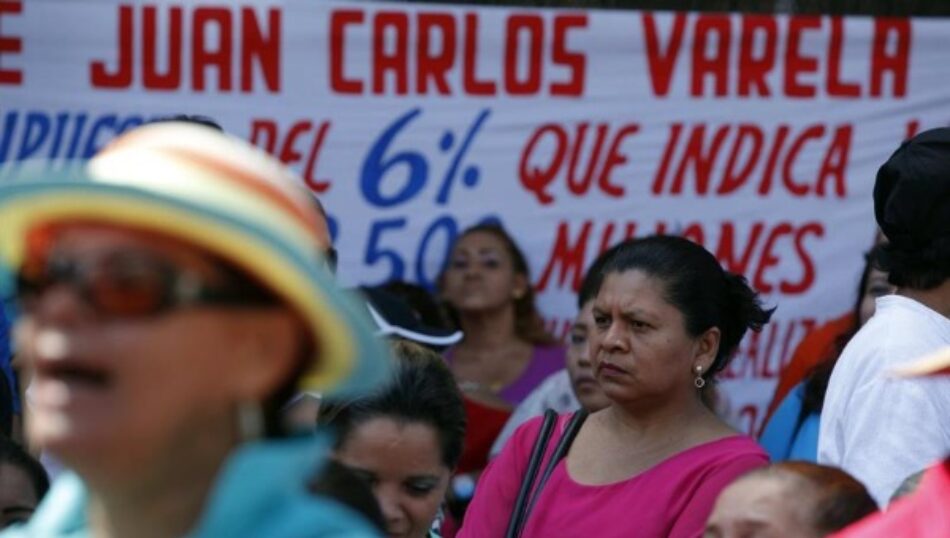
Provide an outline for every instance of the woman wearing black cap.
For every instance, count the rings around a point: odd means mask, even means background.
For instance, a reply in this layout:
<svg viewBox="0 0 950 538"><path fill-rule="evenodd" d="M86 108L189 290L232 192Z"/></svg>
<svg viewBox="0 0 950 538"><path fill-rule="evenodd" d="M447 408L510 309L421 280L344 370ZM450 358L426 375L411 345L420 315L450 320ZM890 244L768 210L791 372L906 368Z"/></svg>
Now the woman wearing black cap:
<svg viewBox="0 0 950 538"><path fill-rule="evenodd" d="M874 263L889 274L888 281L896 287L895 294L877 299L876 312L848 344L835 366L826 394L819 435L818 462L842 467L864 483L880 505L885 503L904 478L950 452L950 380L941 379L923 383L895 383L889 374L892 369L950 344L950 128L929 130L904 143L878 171L874 192L875 219L889 242L874 249Z"/></svg>

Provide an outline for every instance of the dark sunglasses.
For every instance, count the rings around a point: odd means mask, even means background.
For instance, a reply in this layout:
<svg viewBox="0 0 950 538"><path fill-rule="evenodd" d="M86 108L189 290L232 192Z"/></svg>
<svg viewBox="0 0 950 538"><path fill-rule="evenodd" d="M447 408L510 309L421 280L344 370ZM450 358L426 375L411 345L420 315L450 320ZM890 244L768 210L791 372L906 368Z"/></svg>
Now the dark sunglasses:
<svg viewBox="0 0 950 538"><path fill-rule="evenodd" d="M257 306L273 305L278 302L272 293L230 268L222 265L223 284L206 284L197 274L179 268L157 257L146 254L119 251L96 258L81 260L53 253L39 263L26 264L17 276L17 297L26 312L30 312L46 292L57 286L69 286L101 316L111 318L156 316L182 307L202 305Z"/></svg>

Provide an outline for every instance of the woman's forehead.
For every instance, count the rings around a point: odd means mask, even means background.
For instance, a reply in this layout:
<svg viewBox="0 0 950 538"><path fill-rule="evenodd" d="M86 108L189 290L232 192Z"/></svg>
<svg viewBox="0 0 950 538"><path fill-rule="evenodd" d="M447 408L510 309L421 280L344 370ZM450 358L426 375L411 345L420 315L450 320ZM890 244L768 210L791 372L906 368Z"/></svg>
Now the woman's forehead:
<svg viewBox="0 0 950 538"><path fill-rule="evenodd" d="M503 240L491 233L480 231L474 231L464 235L460 238L456 244L456 250L465 250L475 252L506 252L506 247Z"/></svg>
<svg viewBox="0 0 950 538"><path fill-rule="evenodd" d="M614 272L606 274L595 302L597 305L605 302L626 301L638 300L643 301L663 300L666 289L663 280L638 269Z"/></svg>

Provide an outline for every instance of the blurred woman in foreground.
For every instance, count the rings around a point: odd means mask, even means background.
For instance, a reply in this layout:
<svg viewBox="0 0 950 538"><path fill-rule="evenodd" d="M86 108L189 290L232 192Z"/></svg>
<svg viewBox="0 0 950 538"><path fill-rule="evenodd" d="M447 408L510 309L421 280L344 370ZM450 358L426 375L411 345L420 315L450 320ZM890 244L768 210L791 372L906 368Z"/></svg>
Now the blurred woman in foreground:
<svg viewBox="0 0 950 538"><path fill-rule="evenodd" d="M307 493L306 483L326 446L319 438L286 438L278 428L280 406L299 388L331 391L373 386L385 375L386 352L372 337L370 325L334 285L317 252L328 244L326 226L295 179L273 159L244 142L202 126L168 123L144 127L122 136L89 163L87 179L16 182L0 187L0 256L4 265L17 272L17 294L24 313L17 328L19 350L34 368L29 429L31 440L74 471L60 477L27 526L13 531L9 536L302 536L373 536L372 528L342 506Z"/></svg>

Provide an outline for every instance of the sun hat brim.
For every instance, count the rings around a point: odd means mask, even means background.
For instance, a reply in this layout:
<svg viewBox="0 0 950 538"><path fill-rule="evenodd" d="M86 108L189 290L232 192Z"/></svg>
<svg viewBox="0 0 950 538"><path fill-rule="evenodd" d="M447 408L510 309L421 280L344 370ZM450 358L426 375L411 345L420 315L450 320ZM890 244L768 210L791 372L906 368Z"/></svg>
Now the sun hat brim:
<svg viewBox="0 0 950 538"><path fill-rule="evenodd" d="M386 375L387 355L359 301L349 296L335 283L315 250L300 248L272 229L211 206L119 184L102 183L74 177L24 181L7 180L0 183L0 263L16 271L25 257L27 232L43 224L81 220L89 220L161 233L203 248L247 271L281 298L301 316L313 337L315 352L311 367L300 380L298 388L335 394L357 392L376 385Z"/></svg>

